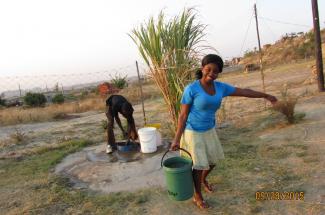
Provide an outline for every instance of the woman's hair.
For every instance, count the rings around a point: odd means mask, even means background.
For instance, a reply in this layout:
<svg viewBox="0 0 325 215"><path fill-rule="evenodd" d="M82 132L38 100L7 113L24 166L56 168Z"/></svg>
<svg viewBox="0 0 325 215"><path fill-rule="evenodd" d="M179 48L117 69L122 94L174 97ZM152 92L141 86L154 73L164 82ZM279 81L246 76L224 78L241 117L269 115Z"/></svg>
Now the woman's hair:
<svg viewBox="0 0 325 215"><path fill-rule="evenodd" d="M222 58L220 56L213 54L209 54L207 55L203 58L201 63L202 67L203 67L208 64L213 63L217 65L219 69L219 71L221 74L223 67L224 64ZM195 75L196 79L201 79L203 74L202 75L202 70L200 69L196 71Z"/></svg>

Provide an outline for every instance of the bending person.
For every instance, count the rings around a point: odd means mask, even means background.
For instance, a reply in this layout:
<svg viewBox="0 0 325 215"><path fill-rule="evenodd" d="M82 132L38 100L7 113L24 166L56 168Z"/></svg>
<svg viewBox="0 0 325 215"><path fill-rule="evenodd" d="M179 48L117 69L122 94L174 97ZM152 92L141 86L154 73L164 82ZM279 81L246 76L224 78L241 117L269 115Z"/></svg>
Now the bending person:
<svg viewBox="0 0 325 215"><path fill-rule="evenodd" d="M116 145L114 131L114 121L115 119L117 123L123 134L124 138L126 138L128 143L129 139L136 140L138 137L135 126L135 124L133 116L133 112L134 110L130 102L127 101L127 99L120 95L111 95L106 101L106 105L107 109L106 114L108 120L107 135L107 142L106 153L111 153L117 148ZM124 130L121 124L121 122L119 116L119 112L127 121L127 131Z"/></svg>

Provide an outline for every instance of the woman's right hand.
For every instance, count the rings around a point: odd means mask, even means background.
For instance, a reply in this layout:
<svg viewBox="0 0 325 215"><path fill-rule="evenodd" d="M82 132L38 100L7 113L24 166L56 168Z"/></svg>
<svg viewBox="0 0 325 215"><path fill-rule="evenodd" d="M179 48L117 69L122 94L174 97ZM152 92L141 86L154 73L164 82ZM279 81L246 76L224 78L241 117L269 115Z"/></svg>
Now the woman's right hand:
<svg viewBox="0 0 325 215"><path fill-rule="evenodd" d="M171 151L176 151L180 146L180 140L185 128L186 122L189 112L191 105L187 104L182 104L181 106L180 115L179 113L177 128L175 136L171 145L169 149Z"/></svg>
<svg viewBox="0 0 325 215"><path fill-rule="evenodd" d="M180 144L180 142L178 141L173 141L171 145L169 150L174 151L175 151L179 148Z"/></svg>
<svg viewBox="0 0 325 215"><path fill-rule="evenodd" d="M268 95L264 98L271 102L272 106L273 105L277 102L277 98L274 96L267 94Z"/></svg>

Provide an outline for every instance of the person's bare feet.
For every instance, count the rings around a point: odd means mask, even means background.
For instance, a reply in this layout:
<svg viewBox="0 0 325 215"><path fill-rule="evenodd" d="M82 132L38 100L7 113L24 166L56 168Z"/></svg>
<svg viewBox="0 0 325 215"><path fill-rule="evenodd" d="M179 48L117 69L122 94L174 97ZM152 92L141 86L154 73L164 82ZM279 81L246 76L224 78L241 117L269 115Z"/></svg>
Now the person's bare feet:
<svg viewBox="0 0 325 215"><path fill-rule="evenodd" d="M193 202L198 208L203 209L208 209L210 207L207 203L207 202L202 199L201 199L194 197L193 198Z"/></svg>
<svg viewBox="0 0 325 215"><path fill-rule="evenodd" d="M213 191L214 191L212 186L205 180L203 180L203 182L204 190L208 193L213 193Z"/></svg>

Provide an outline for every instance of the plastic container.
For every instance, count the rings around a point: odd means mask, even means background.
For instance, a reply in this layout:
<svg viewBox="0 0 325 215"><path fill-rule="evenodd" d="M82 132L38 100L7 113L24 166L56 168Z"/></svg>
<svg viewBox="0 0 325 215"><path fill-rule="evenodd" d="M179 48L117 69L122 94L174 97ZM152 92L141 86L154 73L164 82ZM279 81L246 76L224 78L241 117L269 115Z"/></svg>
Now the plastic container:
<svg viewBox="0 0 325 215"><path fill-rule="evenodd" d="M156 143L157 147L163 145L162 143L162 139L161 134L158 130L156 130L157 140L156 138Z"/></svg>
<svg viewBox="0 0 325 215"><path fill-rule="evenodd" d="M163 167L167 187L168 195L171 200L179 201L183 201L188 199L192 197L194 193L193 181L192 172L192 161L188 159L181 157L172 157L167 159L163 161L164 157L170 151L166 151L162 158L161 162L161 166ZM190 155L186 150L180 148L180 150L183 150Z"/></svg>
<svg viewBox="0 0 325 215"><path fill-rule="evenodd" d="M157 140L156 144L157 146L161 146L162 145L162 141L161 132L160 134L159 130L161 126L161 124L159 123L155 123L151 124L146 124L145 127L152 127L156 128L157 136Z"/></svg>
<svg viewBox="0 0 325 215"><path fill-rule="evenodd" d="M118 142L116 143L118 151L125 152L135 151L139 151L139 145L136 143L131 142L127 143L125 142L127 141L122 141L124 142Z"/></svg>
<svg viewBox="0 0 325 215"><path fill-rule="evenodd" d="M152 153L156 151L157 151L157 133L156 128L152 127L145 127L139 129L138 132L140 142L141 150L142 153Z"/></svg>

